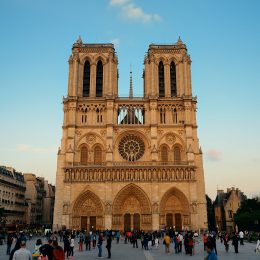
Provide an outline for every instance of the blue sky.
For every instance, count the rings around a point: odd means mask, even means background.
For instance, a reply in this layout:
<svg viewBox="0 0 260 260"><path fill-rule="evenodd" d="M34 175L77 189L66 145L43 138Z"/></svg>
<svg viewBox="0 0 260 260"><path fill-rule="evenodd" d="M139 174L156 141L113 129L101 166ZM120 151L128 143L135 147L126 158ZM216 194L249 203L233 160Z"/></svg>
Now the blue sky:
<svg viewBox="0 0 260 260"><path fill-rule="evenodd" d="M0 165L12 166L21 172L31 172L44 177L54 184L56 169L56 154L60 143L63 114L62 109L62 97L67 95L68 61L72 45L80 34L85 43L101 43L114 42L119 60L119 91L122 96L128 95L129 87L129 72L131 63L133 74L134 96L142 95L142 81L143 59L150 43L175 43L179 36L187 46L192 60L192 75L193 95L198 97L198 132L204 156L204 167L207 193L213 198L217 188L222 189L233 186L237 187L250 196L260 193L260 154L259 150L260 144L259 130L260 126L259 106L260 102L260 17L260 1L221 0L217 1L196 0L164 0L156 1L142 0L98 0L94 1L72 0L55 1L47 0L1 0L0 5L0 66L1 70L0 79L1 100L0 105L1 134L0 139Z"/></svg>

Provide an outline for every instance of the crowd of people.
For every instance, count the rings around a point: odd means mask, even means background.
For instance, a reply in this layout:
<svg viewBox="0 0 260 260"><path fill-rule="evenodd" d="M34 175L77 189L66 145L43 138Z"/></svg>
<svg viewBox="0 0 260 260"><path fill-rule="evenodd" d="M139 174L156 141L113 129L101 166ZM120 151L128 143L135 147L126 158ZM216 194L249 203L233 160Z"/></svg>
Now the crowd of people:
<svg viewBox="0 0 260 260"><path fill-rule="evenodd" d="M169 254L171 249L172 251L177 254L183 253L191 256L195 254L195 246L199 239L199 234L196 232L187 231L183 232L177 232L172 229L163 231L145 232L140 231L132 232L129 231L122 234L118 231L111 231L93 232L65 230L53 233L49 231L45 233L47 243L43 243L41 238L37 239L33 250L31 253L26 247L26 243L29 238L25 233L9 233L6 240L7 248L6 254L9 255L9 260L22 260L26 259L31 260L61 260L74 258L74 252L75 246L80 253L84 250L89 251L97 248L99 258L103 257L103 243L106 242L107 258L111 258L111 250L112 240L115 240L118 245L121 237L124 244L130 243L133 248L140 248L144 250L158 249L160 242L165 248L165 253ZM238 253L238 245L244 245L244 234L241 230L239 233L234 233L232 236L227 233L205 232L202 236L202 240L204 244L204 249L207 253L206 260L218 260L218 255L216 241L218 239L223 243L227 253L229 249L229 243L232 241L235 253ZM259 235L255 250L256 253L260 253L260 235Z"/></svg>

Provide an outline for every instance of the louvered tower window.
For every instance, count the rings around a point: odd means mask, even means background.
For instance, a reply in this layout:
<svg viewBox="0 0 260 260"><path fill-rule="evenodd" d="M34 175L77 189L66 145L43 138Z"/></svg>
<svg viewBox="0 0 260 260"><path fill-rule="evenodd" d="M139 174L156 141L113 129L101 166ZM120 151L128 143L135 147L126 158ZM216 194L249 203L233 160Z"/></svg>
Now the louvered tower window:
<svg viewBox="0 0 260 260"><path fill-rule="evenodd" d="M173 97L177 96L176 78L176 67L174 62L171 62L170 69L170 73L171 89L171 97Z"/></svg>
<svg viewBox="0 0 260 260"><path fill-rule="evenodd" d="M83 82L83 97L89 97L90 87L90 65L89 61L86 61L84 65L84 69Z"/></svg>
<svg viewBox="0 0 260 260"><path fill-rule="evenodd" d="M96 71L96 97L102 97L103 93L103 65L101 60L99 60L97 64Z"/></svg>
<svg viewBox="0 0 260 260"><path fill-rule="evenodd" d="M161 60L158 66L158 72L159 88L159 97L164 97L165 95L165 87L164 72L164 66L162 61Z"/></svg>

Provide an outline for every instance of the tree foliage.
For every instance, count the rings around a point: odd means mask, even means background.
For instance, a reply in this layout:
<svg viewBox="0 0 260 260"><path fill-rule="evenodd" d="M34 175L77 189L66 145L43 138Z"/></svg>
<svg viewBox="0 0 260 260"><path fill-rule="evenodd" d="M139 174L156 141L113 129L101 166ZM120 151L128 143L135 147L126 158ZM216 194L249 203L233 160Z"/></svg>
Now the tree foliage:
<svg viewBox="0 0 260 260"><path fill-rule="evenodd" d="M215 218L214 205L212 201L208 195L206 195L207 207L207 213L208 225L208 229L211 230L215 230L216 228Z"/></svg>
<svg viewBox="0 0 260 260"><path fill-rule="evenodd" d="M238 226L239 229L246 230L255 231L259 232L260 230L260 202L258 198L255 198L251 199L247 199L244 201L242 203L235 216L235 222Z"/></svg>

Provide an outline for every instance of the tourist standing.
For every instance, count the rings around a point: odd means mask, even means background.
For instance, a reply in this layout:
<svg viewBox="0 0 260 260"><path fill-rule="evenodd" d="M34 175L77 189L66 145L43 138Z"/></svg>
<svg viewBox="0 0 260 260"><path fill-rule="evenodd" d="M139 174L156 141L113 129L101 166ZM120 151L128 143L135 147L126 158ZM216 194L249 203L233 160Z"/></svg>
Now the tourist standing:
<svg viewBox="0 0 260 260"><path fill-rule="evenodd" d="M244 232L241 230L239 233L240 245L244 245L244 241L243 243L244 237Z"/></svg>
<svg viewBox="0 0 260 260"><path fill-rule="evenodd" d="M75 237L76 236L72 235L70 241L70 246L69 257L70 255L72 259L74 255L75 238Z"/></svg>
<svg viewBox="0 0 260 260"><path fill-rule="evenodd" d="M53 250L52 241L53 240L49 239L47 244L45 244L40 247L40 251L43 256L46 257L47 254L48 260L52 260L53 258Z"/></svg>
<svg viewBox="0 0 260 260"><path fill-rule="evenodd" d="M258 238L255 250L256 253L260 253L260 235L259 233Z"/></svg>
<svg viewBox="0 0 260 260"><path fill-rule="evenodd" d="M15 251L14 255L13 256L13 260L32 260L32 256L30 251L26 249L26 241L22 240L20 243L20 247L21 247L19 250Z"/></svg>
<svg viewBox="0 0 260 260"><path fill-rule="evenodd" d="M79 238L79 251L82 251L83 250L83 246L84 238L82 233L80 233Z"/></svg>
<svg viewBox="0 0 260 260"><path fill-rule="evenodd" d="M101 258L102 256L102 249L103 239L102 234L99 234L97 246L98 248L98 257Z"/></svg>
<svg viewBox="0 0 260 260"><path fill-rule="evenodd" d="M165 246L165 253L170 253L170 245L171 239L169 235L168 234L167 232L166 235L164 237L164 241L163 242Z"/></svg>
<svg viewBox="0 0 260 260"><path fill-rule="evenodd" d="M218 260L218 258L214 251L213 252L214 247L213 245L210 241L208 242L207 242L206 246L206 250L208 254L208 255L206 259L209 260Z"/></svg>
<svg viewBox="0 0 260 260"><path fill-rule="evenodd" d="M70 242L67 234L65 234L63 238L64 248L64 253L66 254L67 258L69 258L70 250Z"/></svg>
<svg viewBox="0 0 260 260"><path fill-rule="evenodd" d="M107 242L106 246L108 253L108 258L111 258L111 249L112 239L110 233L107 238Z"/></svg>
<svg viewBox="0 0 260 260"><path fill-rule="evenodd" d="M38 260L38 256L39 257L41 253L40 252L40 248L42 245L42 243L41 239L37 239L34 249L32 256L33 256L33 260Z"/></svg>
<svg viewBox="0 0 260 260"><path fill-rule="evenodd" d="M117 231L116 234L117 245L119 242L120 238L121 234L120 236L120 231Z"/></svg>
<svg viewBox="0 0 260 260"><path fill-rule="evenodd" d="M63 248L60 246L59 246L57 241L53 241L53 260L64 260L65 258L65 254Z"/></svg>

